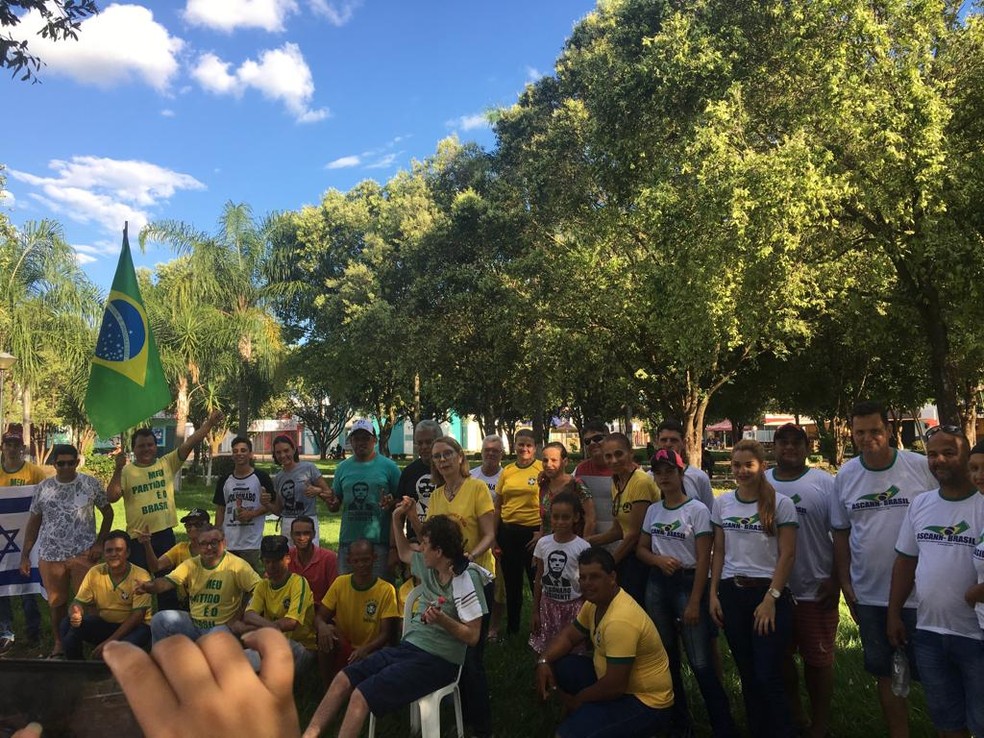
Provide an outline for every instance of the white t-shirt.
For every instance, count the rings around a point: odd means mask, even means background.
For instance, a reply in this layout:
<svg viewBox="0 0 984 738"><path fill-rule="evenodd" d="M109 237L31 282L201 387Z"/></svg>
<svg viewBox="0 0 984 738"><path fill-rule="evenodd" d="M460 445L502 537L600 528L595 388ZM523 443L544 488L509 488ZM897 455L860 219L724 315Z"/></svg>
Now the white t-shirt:
<svg viewBox="0 0 984 738"><path fill-rule="evenodd" d="M744 576L759 578L772 578L778 562L778 527L798 525L796 510L791 500L783 495L776 495L776 507L775 520L777 535L769 536L765 533L759 521L757 502L746 502L739 499L735 490L716 498L711 518L713 524L723 529L725 538L725 550L722 579Z"/></svg>
<svg viewBox="0 0 984 738"><path fill-rule="evenodd" d="M673 557L680 561L683 569L692 569L696 567L696 537L712 535L709 509L699 500L688 498L684 503L676 507L668 507L665 501L653 503L647 510L642 528L643 534L651 535L651 549L654 554Z"/></svg>
<svg viewBox="0 0 984 738"><path fill-rule="evenodd" d="M982 531L978 538L978 543L973 554L973 561L977 576L977 583L980 584L984 583L984 531ZM984 603L978 602L975 607L978 623L980 628L984 629Z"/></svg>
<svg viewBox="0 0 984 738"><path fill-rule="evenodd" d="M483 473L481 465L470 470L470 476L486 484L488 488L494 505L497 496L496 491L497 484L502 472L502 467L493 475L487 475Z"/></svg>
<svg viewBox="0 0 984 738"><path fill-rule="evenodd" d="M851 580L858 602L866 605L887 606L895 554L894 548L903 519L911 501L922 492L939 487L929 471L926 457L909 451L897 450L892 462L884 469L868 469L859 455L845 463L835 477L836 499L831 511L831 525L834 530L850 530ZM905 603L905 607L916 607L918 600L915 590Z"/></svg>
<svg viewBox="0 0 984 738"><path fill-rule="evenodd" d="M565 543L556 542L553 533L538 539L532 556L543 563L543 575L541 582L543 596L556 601L566 602L580 598L578 556L591 546L585 540L577 536Z"/></svg>
<svg viewBox="0 0 984 738"><path fill-rule="evenodd" d="M981 640L982 634L974 609L965 603L964 594L977 580L973 553L978 541L978 533L984 526L984 496L976 491L961 500L947 500L936 490L919 496L913 500L902 523L896 545L897 552L905 556L918 557L915 575L915 587L918 591L917 628L938 633L954 635Z"/></svg>
<svg viewBox="0 0 984 738"><path fill-rule="evenodd" d="M684 473L683 484L684 492L691 498L697 499L707 507L708 511L713 507L714 497L711 485L710 479L706 473L700 469L692 465L688 465L685 469Z"/></svg>
<svg viewBox="0 0 984 738"><path fill-rule="evenodd" d="M831 577L833 570L833 545L831 535L831 507L834 496L834 477L818 469L807 469L804 474L794 480L779 480L774 477L774 469L769 469L765 474L778 493L790 498L796 509L799 527L797 534L796 557L789 581L790 590L798 600L817 601L820 582Z"/></svg>

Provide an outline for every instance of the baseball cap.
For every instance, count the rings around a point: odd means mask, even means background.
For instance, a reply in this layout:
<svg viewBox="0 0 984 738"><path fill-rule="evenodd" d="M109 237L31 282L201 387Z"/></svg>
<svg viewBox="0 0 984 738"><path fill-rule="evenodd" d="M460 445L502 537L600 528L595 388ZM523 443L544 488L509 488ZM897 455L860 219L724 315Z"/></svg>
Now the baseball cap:
<svg viewBox="0 0 984 738"><path fill-rule="evenodd" d="M280 559L287 555L289 551L289 547L287 538L281 535L269 535L262 538L260 549L260 554L262 559Z"/></svg>
<svg viewBox="0 0 984 738"><path fill-rule="evenodd" d="M354 421L349 431L349 435L351 435L358 431L365 431L375 437L376 433L375 429L371 421L365 418L361 418Z"/></svg>
<svg viewBox="0 0 984 738"><path fill-rule="evenodd" d="M2 436L2 442L5 442L9 440L15 440L23 443L23 429L21 424L17 423L10 423Z"/></svg>
<svg viewBox="0 0 984 738"><path fill-rule="evenodd" d="M651 460L651 466L655 466L658 464L673 466L679 469L685 469L685 464L683 460L677 452L671 449L661 449L654 454Z"/></svg>
<svg viewBox="0 0 984 738"><path fill-rule="evenodd" d="M199 508L194 508L188 512L185 516L180 519L180 523L184 523L201 520L207 522L210 520L209 514L206 510Z"/></svg>
<svg viewBox="0 0 984 738"><path fill-rule="evenodd" d="M804 441L808 440L807 434L803 428L793 423L786 423L777 429L774 434L774 440L784 436L798 438Z"/></svg>

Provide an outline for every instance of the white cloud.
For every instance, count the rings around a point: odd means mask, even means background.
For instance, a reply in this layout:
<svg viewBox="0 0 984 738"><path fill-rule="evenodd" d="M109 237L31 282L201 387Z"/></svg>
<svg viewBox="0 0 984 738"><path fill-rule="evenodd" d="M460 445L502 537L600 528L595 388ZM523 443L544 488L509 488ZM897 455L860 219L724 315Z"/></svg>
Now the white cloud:
<svg viewBox="0 0 984 738"><path fill-rule="evenodd" d="M183 16L192 25L204 26L218 31L231 32L238 28L256 28L271 32L283 32L286 17L299 9L295 0L187 0Z"/></svg>
<svg viewBox="0 0 984 738"><path fill-rule="evenodd" d="M479 113L478 114L464 115L456 119L450 120L446 122L446 126L450 128L456 128L464 131L468 131L476 129L489 127L489 122L485 113Z"/></svg>
<svg viewBox="0 0 984 738"><path fill-rule="evenodd" d="M55 42L37 35L45 23L36 10L24 15L21 23L9 30L16 40L27 40L33 53L37 54L47 65L42 71L42 77L47 72L68 76L81 83L104 87L109 87L136 79L160 91L165 91L179 68L177 56L186 43L182 39L172 36L164 26L154 21L152 10L141 6L113 4L81 24L77 41L65 40Z"/></svg>
<svg viewBox="0 0 984 738"><path fill-rule="evenodd" d="M355 11L361 4L361 0L343 0L340 2L332 2L329 0L309 0L309 4L315 13L324 17L333 25L340 27L349 22L353 16Z"/></svg>
<svg viewBox="0 0 984 738"><path fill-rule="evenodd" d="M381 169L391 167L395 162L398 155L397 153L390 153L383 156L374 162L367 164L365 168L370 169Z"/></svg>
<svg viewBox="0 0 984 738"><path fill-rule="evenodd" d="M248 59L232 72L232 64L211 53L203 54L192 71L192 75L206 91L222 95L227 94L239 97L249 88L254 88L269 99L282 102L299 123L317 122L329 116L328 108L311 109L310 105L315 89L311 72L298 46L293 43L285 43L281 48L261 51L258 61Z"/></svg>
<svg viewBox="0 0 984 738"><path fill-rule="evenodd" d="M171 118L175 117L175 111L171 109L163 109L159 112L161 116Z"/></svg>
<svg viewBox="0 0 984 738"><path fill-rule="evenodd" d="M16 197L9 191L4 189L0 189L0 206L10 208L16 206Z"/></svg>
<svg viewBox="0 0 984 738"><path fill-rule="evenodd" d="M334 160L325 165L325 168L330 170L356 167L361 164L361 157L357 155L349 155Z"/></svg>
<svg viewBox="0 0 984 738"><path fill-rule="evenodd" d="M83 223L95 222L110 232L119 232L124 221L129 221L135 233L152 218L151 210L180 190L203 190L206 186L190 175L177 172L148 162L132 160L118 160L88 156L75 156L70 161L51 160L49 166L56 176L42 176L10 169L10 177L38 189L28 194L31 198L54 212Z"/></svg>
<svg viewBox="0 0 984 738"><path fill-rule="evenodd" d="M540 79L544 76L539 70L533 67L527 66L526 69L526 79L527 83L534 83Z"/></svg>

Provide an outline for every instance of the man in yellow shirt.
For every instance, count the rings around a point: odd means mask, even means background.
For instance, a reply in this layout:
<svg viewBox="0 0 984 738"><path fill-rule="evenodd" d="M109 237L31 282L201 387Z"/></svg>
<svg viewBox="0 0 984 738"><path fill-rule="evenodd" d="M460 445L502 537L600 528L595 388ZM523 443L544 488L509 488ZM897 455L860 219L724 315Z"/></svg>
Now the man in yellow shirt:
<svg viewBox="0 0 984 738"><path fill-rule="evenodd" d="M171 635L182 634L193 640L210 631L219 629L230 630L228 624L241 618L246 598L260 582L260 578L245 560L226 552L223 530L208 524L199 535L200 555L186 560L165 576L139 585L136 592L158 594L183 586L188 593L190 613L177 610L162 610L155 614L151 621L152 638L155 643Z"/></svg>
<svg viewBox="0 0 984 738"><path fill-rule="evenodd" d="M43 481L46 476L42 468L22 458L25 446L20 424L11 424L3 435L0 453L0 493L4 488L34 485ZM28 642L34 644L39 642L41 621L36 594L20 594L23 609ZM13 629L12 597L0 597L0 654L12 647L15 640Z"/></svg>
<svg viewBox="0 0 984 738"><path fill-rule="evenodd" d="M537 661L536 674L539 693L544 700L556 692L569 712L557 730L557 735L566 738L603 734L631 738L642 738L661 733L669 727L673 702L672 683L666 651L649 616L617 583L614 558L605 548L591 547L579 555L579 580L585 601L574 624L569 625L550 642ZM593 657L574 655L571 651L588 639L594 648Z"/></svg>
<svg viewBox="0 0 984 738"><path fill-rule="evenodd" d="M326 684L330 684L334 674L349 663L360 660L394 641L397 633L397 622L401 615L396 606L396 593L393 585L373 575L376 551L367 539L360 539L349 545L349 564L353 573L338 576L316 609L316 625L320 667Z"/></svg>
<svg viewBox="0 0 984 738"><path fill-rule="evenodd" d="M230 624L230 628L237 636L264 627L274 628L284 633L289 642L295 665L295 679L300 670L313 661L318 646L314 626L314 600L310 586L305 578L289 570L290 557L288 541L283 535L263 536L260 547L260 554L266 576L256 587L242 621ZM258 672L260 665L260 656L257 651L247 650L247 657Z"/></svg>
<svg viewBox="0 0 984 738"><path fill-rule="evenodd" d="M111 504L123 497L127 529L131 537L132 562L144 568L148 568L144 548L139 539L140 533L150 533L151 547L159 557L175 545L176 541L173 529L178 523L174 495L174 479L192 451L223 418L221 411L214 411L195 432L175 450L158 458L157 442L152 429L143 427L134 432L131 443L134 459L132 464L127 464L127 455L120 449L116 455L116 467L107 488L107 496ZM158 598L158 609L177 609L177 597L168 591Z"/></svg>
<svg viewBox="0 0 984 738"><path fill-rule="evenodd" d="M90 658L101 659L105 644L117 640L127 641L144 649L150 645L151 635L149 624L151 615L151 597L147 594L136 594L137 585L151 580L149 572L129 562L129 537L123 530L112 530L103 541L103 563L93 566L86 575L69 609L69 616L61 623L61 634L65 657L70 660L81 660L83 642L95 644Z"/></svg>

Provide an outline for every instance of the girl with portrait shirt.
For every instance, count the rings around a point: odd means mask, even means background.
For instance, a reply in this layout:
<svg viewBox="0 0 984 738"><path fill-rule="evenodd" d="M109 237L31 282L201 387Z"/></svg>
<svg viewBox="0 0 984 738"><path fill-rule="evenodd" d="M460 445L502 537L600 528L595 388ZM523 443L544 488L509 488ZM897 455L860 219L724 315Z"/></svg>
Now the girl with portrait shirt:
<svg viewBox="0 0 984 738"><path fill-rule="evenodd" d="M550 510L552 533L542 537L537 542L533 553L536 564L536 574L529 644L537 653L541 653L549 642L568 625L573 623L582 604L579 582L578 558L582 551L590 548L590 544L574 532L583 516L579 498L569 491L560 492L553 498Z"/></svg>
<svg viewBox="0 0 984 738"><path fill-rule="evenodd" d="M792 597L786 585L794 562L798 521L794 503L785 495L778 495L766 478L765 452L761 444L750 438L737 443L732 452L732 470L738 488L716 498L711 518L714 529L711 588L709 598L711 616L724 630L740 676L748 726L752 735L785 738L794 734L782 673L782 661L792 638Z"/></svg>

